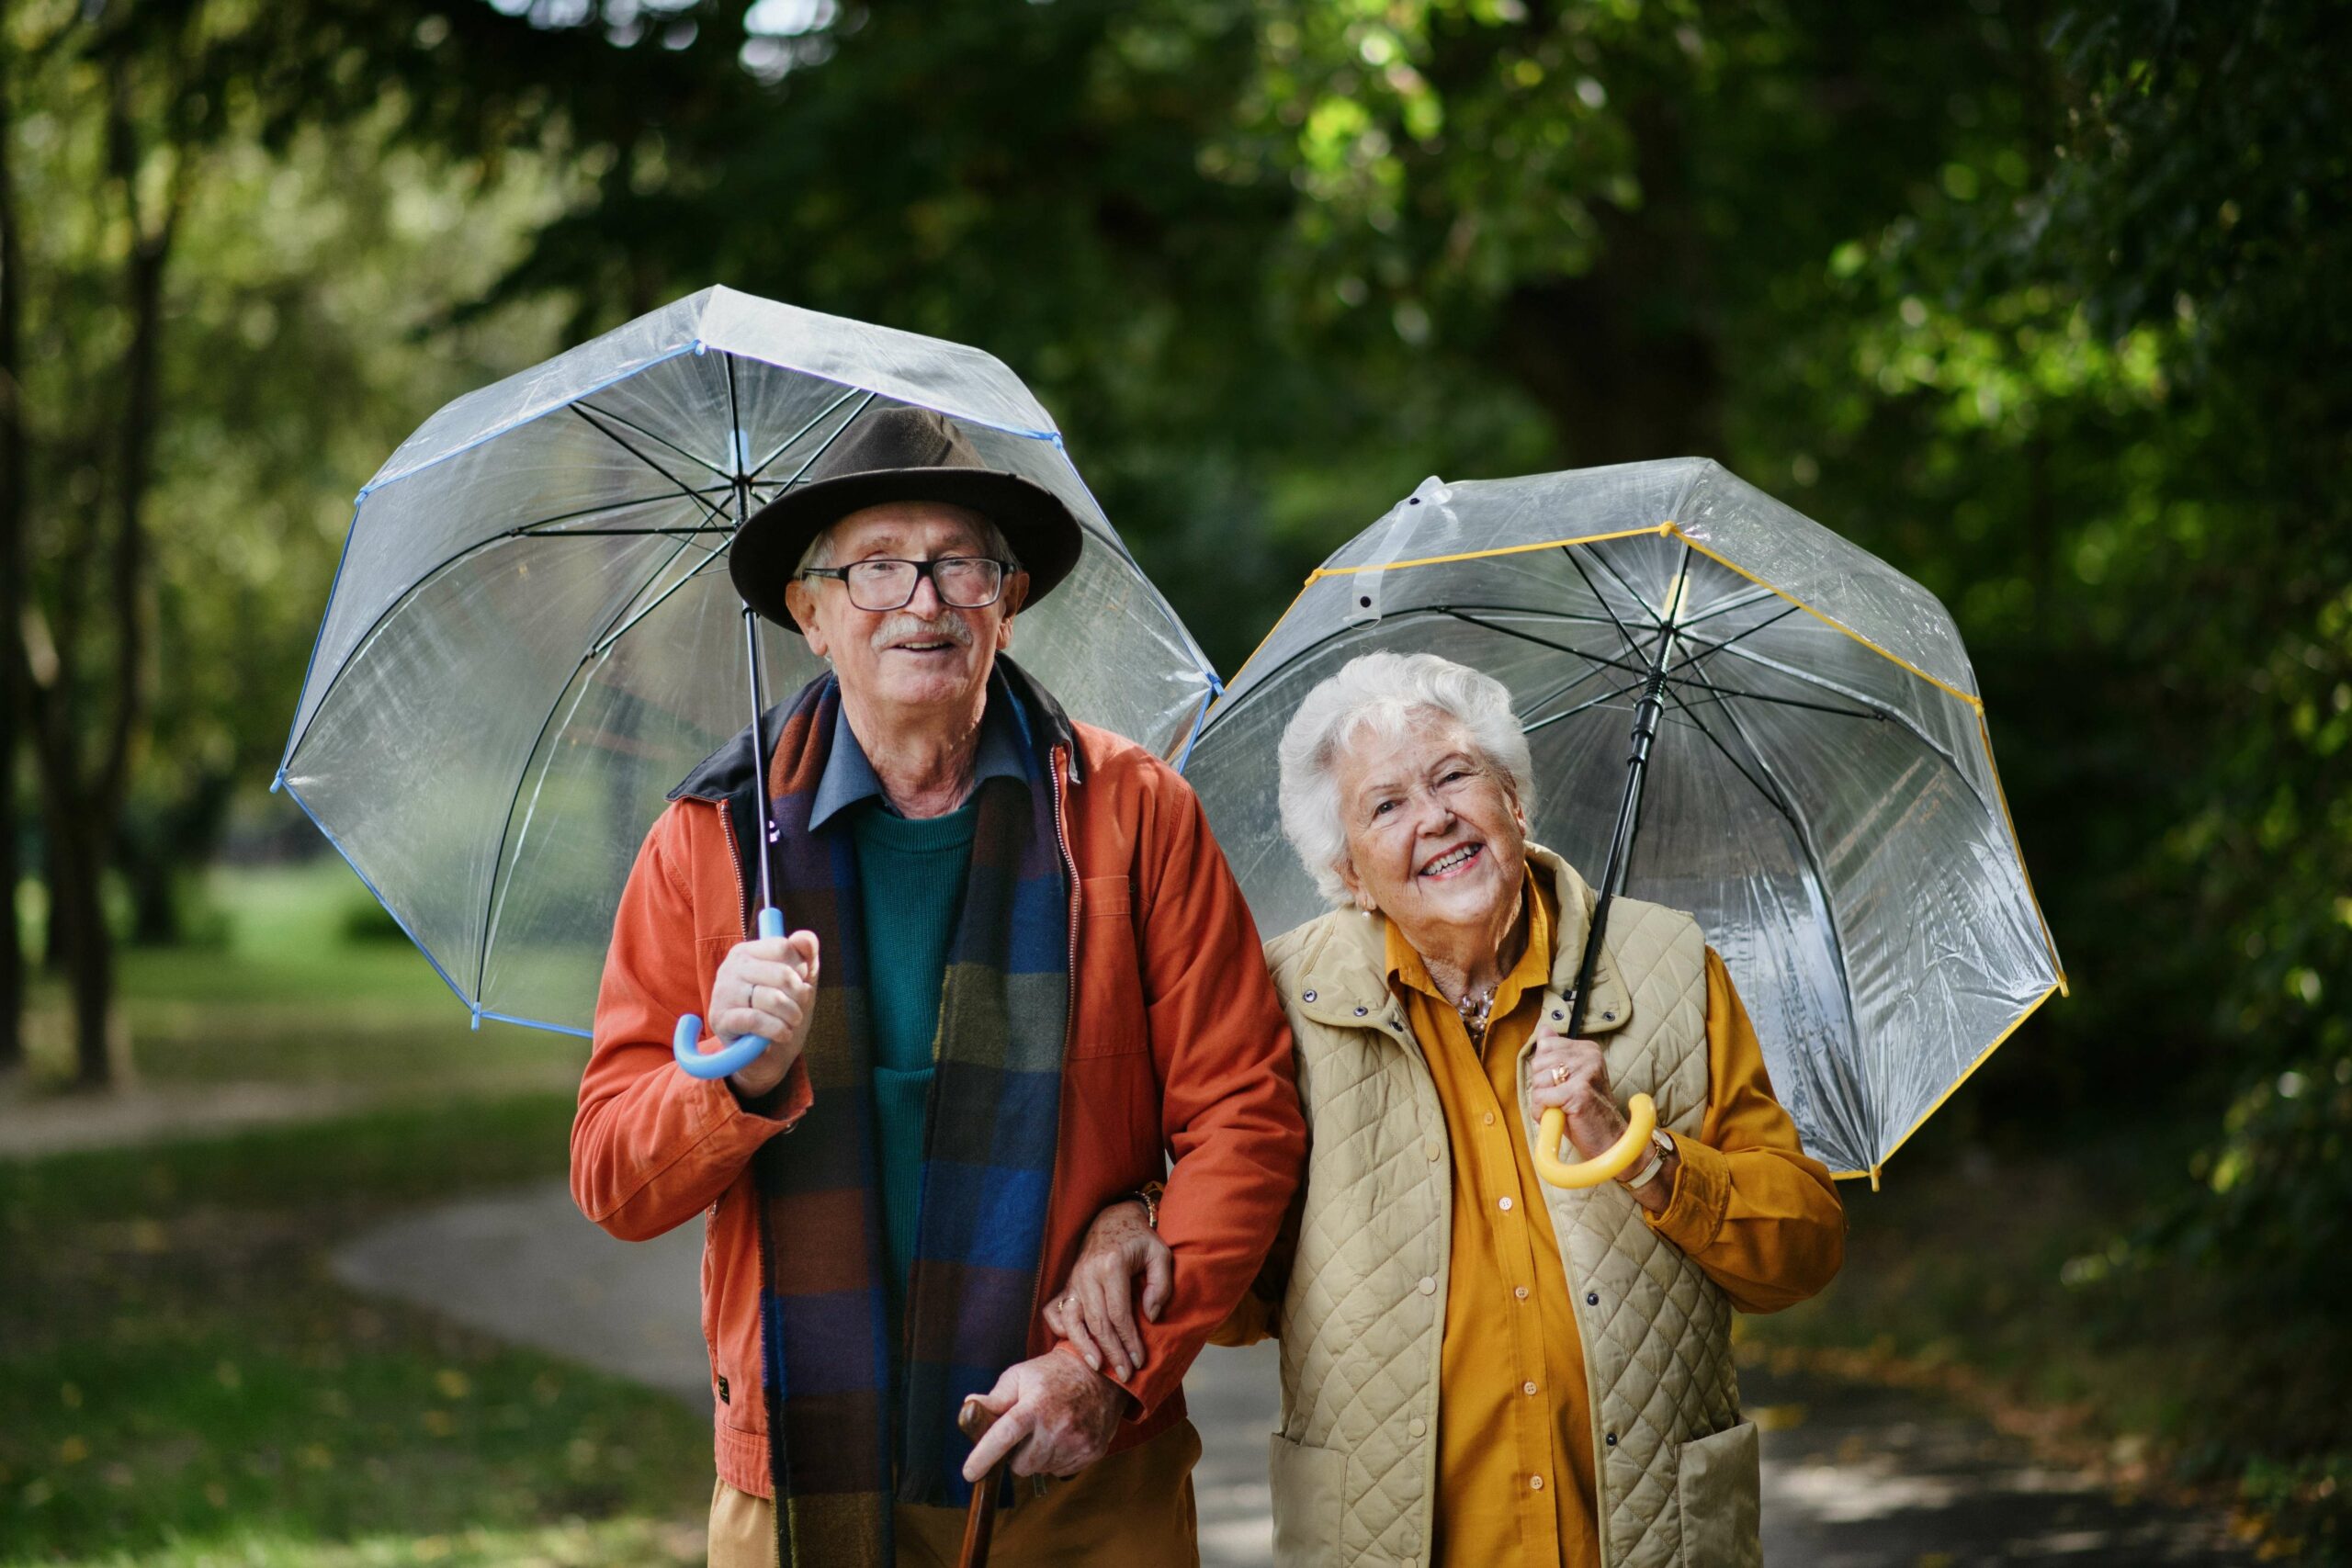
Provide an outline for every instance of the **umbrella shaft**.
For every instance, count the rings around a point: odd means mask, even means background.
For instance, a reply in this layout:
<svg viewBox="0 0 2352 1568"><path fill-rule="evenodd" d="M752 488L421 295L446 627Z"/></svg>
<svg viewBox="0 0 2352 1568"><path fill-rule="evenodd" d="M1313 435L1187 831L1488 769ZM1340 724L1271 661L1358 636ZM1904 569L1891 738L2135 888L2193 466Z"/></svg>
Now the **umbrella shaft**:
<svg viewBox="0 0 2352 1568"><path fill-rule="evenodd" d="M769 793L764 776L765 765L761 728L766 706L756 612L747 605L743 613L752 716L748 738L752 765L758 841L756 859L759 886L759 908L775 908L770 863L772 850Z"/></svg>

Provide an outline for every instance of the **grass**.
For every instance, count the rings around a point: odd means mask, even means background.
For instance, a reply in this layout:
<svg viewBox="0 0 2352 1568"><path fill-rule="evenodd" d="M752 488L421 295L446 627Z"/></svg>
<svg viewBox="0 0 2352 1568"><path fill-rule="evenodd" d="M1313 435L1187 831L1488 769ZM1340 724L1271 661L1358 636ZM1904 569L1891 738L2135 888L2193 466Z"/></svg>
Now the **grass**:
<svg viewBox="0 0 2352 1568"><path fill-rule="evenodd" d="M337 865L226 877L216 889L230 917L223 941L204 952L127 954L123 995L142 1083L167 1095L243 1079L331 1085L360 1091L358 1112L209 1138L0 1162L0 1565L73 1564L92 1568L441 1563L657 1564L699 1562L710 1474L708 1419L673 1398L458 1329L412 1308L360 1298L334 1282L327 1261L334 1247L401 1209L562 1172L581 1043L522 1029L469 1030L466 1014L413 948L354 934L365 892Z"/></svg>
<svg viewBox="0 0 2352 1568"><path fill-rule="evenodd" d="M203 888L205 941L184 948L121 950L119 997L138 1080L149 1086L203 1086L252 1081L397 1094L451 1086L472 1091L514 1090L576 1082L586 1043L577 1038L488 1021L473 1030L469 1011L340 860L331 857L297 865L213 869ZM51 979L37 987L28 1021L28 1055L35 1082L60 1086L72 1075L70 1021L62 987Z"/></svg>
<svg viewBox="0 0 2352 1568"><path fill-rule="evenodd" d="M683 1562L700 1550L693 1521L709 1486L707 1421L674 1400L442 1325L425 1314L354 1297L327 1276L333 1245L396 1208L562 1169L569 1100L533 1096L416 1109L140 1150L77 1154L0 1167L0 1563Z"/></svg>

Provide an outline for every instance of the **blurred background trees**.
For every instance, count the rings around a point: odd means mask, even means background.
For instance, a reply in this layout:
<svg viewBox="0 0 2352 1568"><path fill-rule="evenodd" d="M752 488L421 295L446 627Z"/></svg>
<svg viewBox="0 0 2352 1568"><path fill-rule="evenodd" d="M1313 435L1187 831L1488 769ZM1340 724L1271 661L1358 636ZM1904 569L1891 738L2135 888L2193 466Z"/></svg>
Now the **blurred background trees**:
<svg viewBox="0 0 2352 1568"><path fill-rule="evenodd" d="M2022 840L2079 994L2039 1016L1945 1114L1946 1135L2041 1151L2124 1131L2153 1151L2153 1179L2086 1277L2127 1296L2152 1269L2193 1269L2264 1323L2327 1325L2352 1307L2335 1254L2352 1200L2352 787L2351 370L2346 115L2324 67L2352 41L2352 11L2317 0L2206 7L1986 0L1865 19L1824 0L978 0L921 8L822 0L181 0L138 6L28 0L0 19L0 618L13 621L0 773L26 953L75 978L82 1077L105 1077L107 944L194 939L187 884L233 821L255 822L354 491L401 435L445 398L710 281L988 347L1037 387L1112 517L1228 673L1320 557L1429 473L1467 477L1706 452L1911 572L1951 604L1975 656ZM2319 1327L2274 1335L2277 1454L2344 1453L2345 1336ZM0 942L0 1062L19 1053L13 945Z"/></svg>

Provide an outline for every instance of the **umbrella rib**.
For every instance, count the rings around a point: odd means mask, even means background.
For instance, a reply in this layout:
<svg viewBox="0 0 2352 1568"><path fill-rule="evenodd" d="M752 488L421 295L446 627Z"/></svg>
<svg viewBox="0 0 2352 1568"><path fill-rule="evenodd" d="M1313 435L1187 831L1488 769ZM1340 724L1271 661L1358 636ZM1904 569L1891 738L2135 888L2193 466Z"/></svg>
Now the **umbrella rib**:
<svg viewBox="0 0 2352 1568"><path fill-rule="evenodd" d="M582 404L576 402L567 406L582 421L671 483L683 495L692 501L715 520L723 516L719 509L710 504L702 495L642 452L598 422Z"/></svg>
<svg viewBox="0 0 2352 1568"><path fill-rule="evenodd" d="M859 396L861 389L850 388L788 437L754 468L748 477L754 480L804 436L851 399ZM877 394L871 391L864 391L865 400L842 424L845 429Z"/></svg>
<svg viewBox="0 0 2352 1568"><path fill-rule="evenodd" d="M1779 597L1770 588L1758 587L1680 621L1679 626L1684 628L1765 600Z"/></svg>
<svg viewBox="0 0 2352 1568"><path fill-rule="evenodd" d="M1884 720L1894 723L1942 760L1985 812L1994 809L1951 750L1932 737L1899 707L1753 651L1725 643L1723 648L1736 657L1799 682L1844 696L1879 713Z"/></svg>
<svg viewBox="0 0 2352 1568"><path fill-rule="evenodd" d="M676 592L708 570L713 563L722 558L720 550L707 547L704 558L632 615L623 611L627 617L593 640L580 661L584 664L606 655L614 645ZM648 580L649 583L659 579L694 542L690 540L682 543L679 548L672 553Z"/></svg>
<svg viewBox="0 0 2352 1568"><path fill-rule="evenodd" d="M675 496L666 492L653 496L631 498L582 508L516 525L505 532L517 536L535 536L542 532L585 533L594 531L560 529L559 525L603 513L660 504L673 501Z"/></svg>
<svg viewBox="0 0 2352 1568"><path fill-rule="evenodd" d="M1792 604L1779 613L1741 630L1721 640L1688 634L1687 629L1689 623L1684 623L1686 639L1700 646L1702 651L1690 660L1690 663L1694 665L1724 650L1734 647L1747 637L1770 627L1799 612L1799 607Z"/></svg>
<svg viewBox="0 0 2352 1568"><path fill-rule="evenodd" d="M734 476L702 458L659 434L622 415L595 406L583 399L572 405L576 408L584 409L652 441L721 479L731 482Z"/></svg>
<svg viewBox="0 0 2352 1568"><path fill-rule="evenodd" d="M1522 724L1522 735L1530 735L1542 728L1565 720L1596 706L1603 705L1638 689L1645 682L1645 677L1578 704L1575 706L1531 724Z"/></svg>
<svg viewBox="0 0 2352 1568"><path fill-rule="evenodd" d="M1538 711L1550 703L1566 695L1586 682L1597 677L1600 671L1597 669L1587 671L1555 687L1541 696L1525 705L1521 712L1531 714Z"/></svg>
<svg viewBox="0 0 2352 1568"><path fill-rule="evenodd" d="M707 570L711 564L723 558L720 549L706 547L707 558L696 565L633 615L629 615L625 607L606 627L593 637L582 656L578 668L583 667L594 660L606 657L618 639L655 610L671 596ZM531 759L538 751L539 740L535 739L534 747L526 753L523 767L519 770L502 834L499 859L493 870L492 881L485 904L485 930L484 942L478 964L477 989L479 994L485 975L490 946L489 934L496 917L496 911L502 909L507 878L505 874L507 836L514 829L515 809L531 773ZM710 507L699 495L681 484L676 478L629 447L628 444L604 428L585 413L580 413L582 419L627 450L676 485L707 511L715 522L725 522L724 514L715 508ZM695 536L690 535L681 539L678 545L645 580L648 584L657 581L688 548L696 547ZM808 464L813 463L842 432L836 429L791 478L784 482L787 487L806 472ZM563 692L560 691L542 722L540 736L541 740L563 705ZM696 535L722 531L717 528L695 530ZM580 412L581 404L571 404L575 412ZM831 407L838 408L842 400L837 400ZM865 395L869 402L874 395L870 392ZM843 423L842 430L847 427L854 420ZM571 682L567 682L565 690L569 690ZM574 705L576 710L577 702L582 699L576 697ZM582 694L584 699L584 685ZM730 411L734 408L730 400Z"/></svg>
<svg viewBox="0 0 2352 1568"><path fill-rule="evenodd" d="M1546 649L1586 660L1594 664L1646 678L1646 671L1608 657L1583 650L1512 627L1484 620L1451 606L1432 606L1434 611L1464 623L1498 634L1521 639Z"/></svg>
<svg viewBox="0 0 2352 1568"><path fill-rule="evenodd" d="M1616 629L1630 653L1638 660L1645 657L1639 643L1623 619L1618 617L1572 547L1562 546L1562 552L1577 572L1610 622Z"/></svg>
<svg viewBox="0 0 2352 1568"><path fill-rule="evenodd" d="M1832 969L1837 977L1844 1007L1849 1039L1860 1041L1860 1022L1854 1004L1841 931L1827 894L1828 883L1809 830L1800 815L1784 809L1809 873L1831 949ZM1773 768L1736 711L1726 705L1724 715L1757 760L1758 766L1786 798ZM1849 1104L1861 1101L1842 1057L1832 1052L1826 1056L1833 1071L1840 1079L1839 1088Z"/></svg>
<svg viewBox="0 0 2352 1568"><path fill-rule="evenodd" d="M1735 769L1790 822L1792 828L1796 826L1794 813L1785 797L1774 787L1758 778L1741 762L1679 694L1669 691L1668 695L1683 717L1702 733Z"/></svg>
<svg viewBox="0 0 2352 1568"><path fill-rule="evenodd" d="M1655 627L1666 629L1666 623L1641 597L1640 593L1606 557L1595 551L1594 558L1619 584L1643 611ZM1686 558L1690 552L1686 544Z"/></svg>
<svg viewBox="0 0 2352 1568"><path fill-rule="evenodd" d="M1711 694L1707 701L1721 701L1733 697L1832 715L1883 722L1887 716L1874 708L1849 709L1792 698L1773 696L1730 687L1719 687L1704 680L1686 675L1668 676L1668 685L1694 687Z"/></svg>

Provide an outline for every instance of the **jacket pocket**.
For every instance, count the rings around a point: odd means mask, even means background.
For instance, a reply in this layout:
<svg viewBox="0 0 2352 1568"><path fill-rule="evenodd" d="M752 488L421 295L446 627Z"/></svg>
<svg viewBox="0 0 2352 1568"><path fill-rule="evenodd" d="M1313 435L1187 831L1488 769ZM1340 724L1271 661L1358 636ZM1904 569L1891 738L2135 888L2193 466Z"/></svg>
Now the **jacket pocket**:
<svg viewBox="0 0 2352 1568"><path fill-rule="evenodd" d="M1743 1419L1725 1430L1682 1443L1679 1453L1676 1500L1679 1518L1684 1568L1758 1568L1762 1561L1759 1530L1760 1460L1758 1429L1753 1422Z"/></svg>
<svg viewBox="0 0 2352 1568"><path fill-rule="evenodd" d="M1274 1526L1274 1559L1285 1568L1336 1568L1341 1563L1340 1531L1347 1457L1341 1451L1296 1442L1278 1432L1270 1438L1270 1472Z"/></svg>
<svg viewBox="0 0 2352 1568"><path fill-rule="evenodd" d="M1130 880L1123 875L1082 878L1080 893L1080 919L1077 938L1078 969L1071 980L1078 987L1077 1026L1067 1053L1071 1060L1144 1054L1150 1046Z"/></svg>

